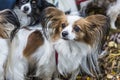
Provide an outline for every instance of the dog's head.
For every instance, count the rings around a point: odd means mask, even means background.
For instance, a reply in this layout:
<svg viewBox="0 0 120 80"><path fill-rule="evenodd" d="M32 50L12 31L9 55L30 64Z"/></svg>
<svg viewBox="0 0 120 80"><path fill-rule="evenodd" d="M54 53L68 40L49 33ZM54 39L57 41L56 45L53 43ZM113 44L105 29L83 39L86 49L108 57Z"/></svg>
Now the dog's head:
<svg viewBox="0 0 120 80"><path fill-rule="evenodd" d="M29 15L30 13L31 15L32 11L34 11L37 7L37 0L18 0L17 3L18 8L19 7L21 11Z"/></svg>
<svg viewBox="0 0 120 80"><path fill-rule="evenodd" d="M43 26L43 30L46 35L47 38L49 38L49 37L53 39L51 40L55 40L54 41L59 39L60 38L60 34L62 30L65 26L65 25L69 24L67 22L67 17L66 19L65 13L58 9L53 7L48 7L50 8L46 8L45 11L44 9L41 15L41 22Z"/></svg>
<svg viewBox="0 0 120 80"><path fill-rule="evenodd" d="M24 14L28 16L32 19L31 20L29 25L33 25L39 22L37 20L39 19L39 15L40 15L42 10L48 7L53 6L55 6L45 0L18 0L16 4L17 8L18 6L20 10L24 13L26 13ZM18 13L17 12L17 14L18 14Z"/></svg>
<svg viewBox="0 0 120 80"><path fill-rule="evenodd" d="M108 28L108 24L107 20L108 21L106 17L102 15L91 15L93 16L89 16L85 18L75 18L75 16L71 17L72 16L68 16L68 22L69 24L65 27L61 33L61 37L66 40L71 40L84 42L88 44L93 44L96 39L100 40L96 37L102 38L103 36L104 34L105 36L105 31L106 33Z"/></svg>
<svg viewBox="0 0 120 80"><path fill-rule="evenodd" d="M4 9L6 10L0 11L0 37L5 38L10 38L14 33L20 26L19 20L18 19L15 13L12 11L8 9Z"/></svg>
<svg viewBox="0 0 120 80"><path fill-rule="evenodd" d="M41 11L47 7L51 6L55 6L54 5L50 3L45 0L18 0L17 3L17 5L21 10L22 11L27 14L28 14L28 15L32 13Z"/></svg>

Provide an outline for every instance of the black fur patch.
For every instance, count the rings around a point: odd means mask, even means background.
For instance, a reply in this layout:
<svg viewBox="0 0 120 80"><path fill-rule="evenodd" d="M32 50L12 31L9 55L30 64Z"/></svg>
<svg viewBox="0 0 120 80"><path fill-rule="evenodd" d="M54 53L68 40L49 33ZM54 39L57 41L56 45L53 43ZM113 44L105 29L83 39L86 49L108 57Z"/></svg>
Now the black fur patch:
<svg viewBox="0 0 120 80"><path fill-rule="evenodd" d="M50 3L45 0L38 0L38 4L37 4L41 11L48 7L56 7L54 5Z"/></svg>

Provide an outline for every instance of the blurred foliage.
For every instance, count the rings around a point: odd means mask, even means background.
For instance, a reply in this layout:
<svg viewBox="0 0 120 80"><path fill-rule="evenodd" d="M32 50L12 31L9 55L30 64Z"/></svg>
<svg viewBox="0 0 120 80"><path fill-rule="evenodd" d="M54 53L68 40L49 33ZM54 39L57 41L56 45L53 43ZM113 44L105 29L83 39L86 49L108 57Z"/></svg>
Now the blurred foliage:
<svg viewBox="0 0 120 80"><path fill-rule="evenodd" d="M106 47L107 51L107 55L101 58L100 61L100 65L103 69L103 70L104 74L103 72L104 76L103 79L106 80L120 80L120 43L119 43L115 40L118 39L120 40L120 37L119 38L120 35L120 31L120 30L112 30L111 29L110 34L108 37L106 43L107 41L107 46ZM118 37L115 35L119 35Z"/></svg>

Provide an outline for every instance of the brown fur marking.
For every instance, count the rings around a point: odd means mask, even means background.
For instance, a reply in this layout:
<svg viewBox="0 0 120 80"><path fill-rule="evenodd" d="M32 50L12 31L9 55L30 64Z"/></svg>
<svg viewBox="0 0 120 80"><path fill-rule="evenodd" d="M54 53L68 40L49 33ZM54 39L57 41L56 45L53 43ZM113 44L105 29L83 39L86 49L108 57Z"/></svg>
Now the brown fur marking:
<svg viewBox="0 0 120 80"><path fill-rule="evenodd" d="M44 43L44 39L40 31L37 30L33 32L33 34L32 32L28 38L27 44L25 49L24 49L23 53L25 57L28 57L36 51L34 50L38 50L36 49Z"/></svg>
<svg viewBox="0 0 120 80"><path fill-rule="evenodd" d="M94 42L95 39L94 38L98 37L98 35L99 33L100 35L99 36L101 36L104 34L101 34L104 27L106 26L104 26L107 22L107 20L105 16L101 15L91 15L91 16L81 19L77 21L76 21L74 25L78 25L80 27L80 31L77 33L76 31L77 36L78 35L76 39L78 41L82 41L87 43L88 44L92 45L95 41Z"/></svg>

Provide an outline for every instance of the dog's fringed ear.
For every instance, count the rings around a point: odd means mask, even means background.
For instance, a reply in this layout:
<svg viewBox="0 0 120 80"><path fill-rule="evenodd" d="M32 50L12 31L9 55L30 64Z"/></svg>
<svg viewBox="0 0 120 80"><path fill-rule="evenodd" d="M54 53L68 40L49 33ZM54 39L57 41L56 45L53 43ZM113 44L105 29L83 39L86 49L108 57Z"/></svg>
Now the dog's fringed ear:
<svg viewBox="0 0 120 80"><path fill-rule="evenodd" d="M20 23L16 14L14 11L8 9L4 9L6 10L3 10L0 14L3 15L7 22L8 22L16 26L16 27L20 27Z"/></svg>
<svg viewBox="0 0 120 80"><path fill-rule="evenodd" d="M45 9L44 9L41 14L40 18L40 22L43 23L48 23L49 20L53 21L57 21L62 18L64 17L62 16L65 16L64 12L63 12L60 10L54 7L49 7ZM44 25L46 24L41 24Z"/></svg>
<svg viewBox="0 0 120 80"><path fill-rule="evenodd" d="M106 21L106 17L102 15L92 15L85 18L85 19L91 23L96 25L100 25L105 23Z"/></svg>
<svg viewBox="0 0 120 80"><path fill-rule="evenodd" d="M101 26L101 27L109 29L110 28L110 25L109 22L110 22L109 18L103 15L97 14L97 15L92 15L85 18L87 21L91 23L91 29L97 28L98 26ZM103 26L104 26L104 27Z"/></svg>
<svg viewBox="0 0 120 80"><path fill-rule="evenodd" d="M109 34L110 28L110 19L107 17L103 15L98 14L96 15L92 15L85 18L89 23L90 21L90 28L88 28L92 31L96 31L99 32L102 37L104 34L104 36L101 42L102 46L105 42L108 34Z"/></svg>
<svg viewBox="0 0 120 80"><path fill-rule="evenodd" d="M0 14L3 14L7 22L8 22L14 25L15 27L15 28L11 33L11 41L14 36L16 32L16 30L17 32L20 27L20 23L16 14L14 11L7 9L5 10L1 13Z"/></svg>
<svg viewBox="0 0 120 80"><path fill-rule="evenodd" d="M41 11L48 7L56 7L54 5L50 3L45 0L38 0L37 5Z"/></svg>

